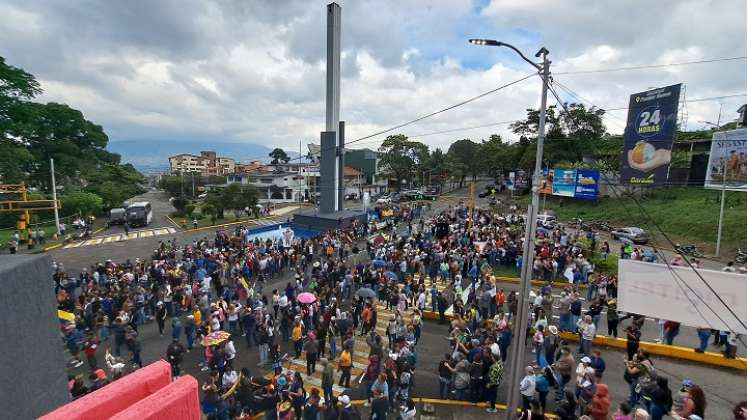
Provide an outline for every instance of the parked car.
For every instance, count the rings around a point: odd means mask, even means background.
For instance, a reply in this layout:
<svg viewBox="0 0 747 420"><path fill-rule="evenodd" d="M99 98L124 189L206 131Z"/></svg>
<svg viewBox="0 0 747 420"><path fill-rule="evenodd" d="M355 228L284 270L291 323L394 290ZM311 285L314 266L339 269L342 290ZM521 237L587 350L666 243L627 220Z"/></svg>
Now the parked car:
<svg viewBox="0 0 747 420"><path fill-rule="evenodd" d="M110 225L124 225L127 221L126 214L126 210L123 208L112 208L110 211L108 223Z"/></svg>
<svg viewBox="0 0 747 420"><path fill-rule="evenodd" d="M199 199L205 199L207 196L208 195L207 192L205 192L200 194L196 197Z"/></svg>
<svg viewBox="0 0 747 420"><path fill-rule="evenodd" d="M358 198L358 194L356 193L348 193L347 195L346 193L344 199L347 200L357 200Z"/></svg>
<svg viewBox="0 0 747 420"><path fill-rule="evenodd" d="M537 214L537 225L544 228L549 229L554 229L557 225L557 220L555 216L547 214Z"/></svg>
<svg viewBox="0 0 747 420"><path fill-rule="evenodd" d="M640 228L636 227L627 227L614 230L610 233L613 238L619 240L625 238L637 244L643 244L647 243L650 239L648 233L644 230Z"/></svg>
<svg viewBox="0 0 747 420"><path fill-rule="evenodd" d="M390 196L386 195L383 195L376 200L376 204L388 204L392 202L392 198Z"/></svg>

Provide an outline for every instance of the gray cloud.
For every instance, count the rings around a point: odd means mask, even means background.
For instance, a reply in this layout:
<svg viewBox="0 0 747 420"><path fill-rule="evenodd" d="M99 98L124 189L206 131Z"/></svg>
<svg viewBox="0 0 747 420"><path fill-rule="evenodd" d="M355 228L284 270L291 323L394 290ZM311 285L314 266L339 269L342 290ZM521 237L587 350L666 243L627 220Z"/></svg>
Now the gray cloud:
<svg viewBox="0 0 747 420"><path fill-rule="evenodd" d="M216 139L296 147L298 139L316 140L324 122L325 2L297 0L269 1L157 1L133 0L116 3L89 0L72 2L0 0L0 55L39 77L47 93L40 99L62 101L82 110L89 118L104 126L112 139ZM740 1L705 3L695 1L625 3L534 0L521 1L495 0L477 16L472 1L439 0L425 4L416 0L343 1L342 117L348 122L349 135L352 139L446 106L525 75L530 69L508 53L468 46L464 40L472 36L504 37L531 53L541 44L551 49L555 70L573 70L678 61L743 54L747 47L742 28ZM739 92L744 62L587 76L560 76L556 77L599 106L625 105L630 92L681 81L687 82L689 98ZM523 117L525 108L537 106L539 82L535 79L401 131L416 134ZM468 136L479 140L496 131L506 134L505 128L491 128L424 138L430 145L446 147L451 140ZM715 118L718 103L702 103L691 108L691 121ZM606 120L610 130L620 132L624 111ZM739 100L725 102L730 113ZM363 145L376 147L376 139ZM538 9L548 18L537 18Z"/></svg>

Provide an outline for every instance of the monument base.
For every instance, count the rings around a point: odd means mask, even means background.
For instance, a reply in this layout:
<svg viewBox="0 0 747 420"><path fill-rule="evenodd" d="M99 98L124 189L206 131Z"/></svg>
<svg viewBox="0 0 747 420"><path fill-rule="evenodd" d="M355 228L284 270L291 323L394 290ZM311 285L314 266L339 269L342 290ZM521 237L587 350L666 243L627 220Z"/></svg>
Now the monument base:
<svg viewBox="0 0 747 420"><path fill-rule="evenodd" d="M348 227L355 221L364 224L367 222L367 213L362 211L345 210L336 212L326 213L319 212L318 209L312 209L294 214L293 223L301 227L320 231L324 231Z"/></svg>

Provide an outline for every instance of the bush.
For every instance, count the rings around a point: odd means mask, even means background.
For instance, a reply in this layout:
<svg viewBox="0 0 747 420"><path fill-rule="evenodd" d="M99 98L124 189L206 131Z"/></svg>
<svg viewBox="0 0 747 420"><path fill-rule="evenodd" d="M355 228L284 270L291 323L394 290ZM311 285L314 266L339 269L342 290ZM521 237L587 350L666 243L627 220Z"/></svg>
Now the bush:
<svg viewBox="0 0 747 420"><path fill-rule="evenodd" d="M603 259L600 254L596 254L590 258L590 262L595 266L595 271L603 274L618 275L618 263L619 259L618 255L608 254L606 259Z"/></svg>

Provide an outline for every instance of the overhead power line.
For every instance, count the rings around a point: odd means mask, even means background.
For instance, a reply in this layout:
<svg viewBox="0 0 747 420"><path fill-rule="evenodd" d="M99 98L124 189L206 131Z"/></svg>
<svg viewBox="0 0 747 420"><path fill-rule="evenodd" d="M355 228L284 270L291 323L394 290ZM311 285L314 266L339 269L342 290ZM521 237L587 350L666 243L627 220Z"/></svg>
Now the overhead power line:
<svg viewBox="0 0 747 420"><path fill-rule="evenodd" d="M729 57L710 59L682 62L662 64L658 64L635 66L589 70L568 71L562 72L553 72L553 74L558 75L592 74L597 73L604 73L636 70L653 69L670 67L690 65L713 63L718 62L735 61L747 59L747 56L737 56L735 57Z"/></svg>
<svg viewBox="0 0 747 420"><path fill-rule="evenodd" d="M346 146L357 143L370 138L396 130L445 112L462 106L492 94L528 79L536 75L536 73L531 73L521 78L500 86L496 88L467 99L437 111L427 114L406 122L359 138L348 142L346 142ZM245 174L261 170L265 167L263 166L247 171L241 173ZM292 161L300 160L304 158L304 156L300 156L297 158L290 159L288 163ZM502 124L505 122L486 125L488 126ZM426 135L432 135L435 133L426 133ZM323 149L319 152L329 150L327 149ZM333 148L328 149L332 150Z"/></svg>
<svg viewBox="0 0 747 420"><path fill-rule="evenodd" d="M346 143L347 144L351 144L373 137L390 132L397 129L407 126L431 117L467 104L511 86L519 83L536 75L536 73L531 73L517 80L507 83L496 88L473 97L450 106L403 123L384 130L379 131Z"/></svg>

